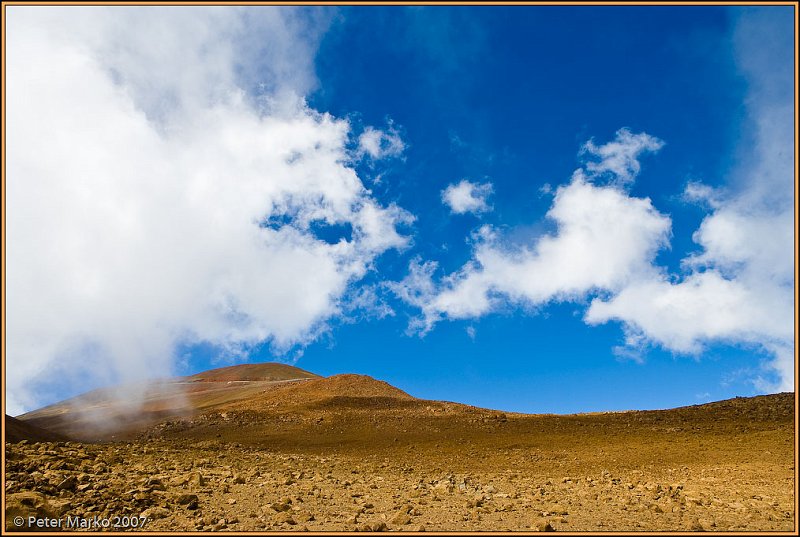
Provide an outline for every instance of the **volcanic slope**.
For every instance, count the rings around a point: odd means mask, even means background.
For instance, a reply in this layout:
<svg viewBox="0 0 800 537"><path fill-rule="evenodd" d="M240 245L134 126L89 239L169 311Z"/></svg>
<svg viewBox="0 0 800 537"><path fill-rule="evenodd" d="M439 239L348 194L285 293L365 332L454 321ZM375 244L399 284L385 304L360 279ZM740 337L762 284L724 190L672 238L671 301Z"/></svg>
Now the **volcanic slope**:
<svg viewBox="0 0 800 537"><path fill-rule="evenodd" d="M22 422L79 440L94 441L125 439L162 420L177 417L190 417L236 400L252 398L264 390L274 386L320 378L319 376L295 367L277 363L258 363L237 365L210 370L190 376L156 380L99 389L16 417Z"/></svg>
<svg viewBox="0 0 800 537"><path fill-rule="evenodd" d="M527 415L501 412L454 403L418 399L386 383L361 375L311 376L278 380L249 380L255 373L232 369L202 376L205 382L247 392L223 397L187 396L195 405L187 415L173 415L157 423L125 430L132 441L97 444L6 444L12 504L18 494L38 494L35 505L64 506L70 516L146 512L152 531L187 530L404 530L451 531L555 529L559 531L616 530L795 530L794 393L787 393L730 400L667 410L616 412L569 415ZM75 474L74 489L61 486Z"/></svg>

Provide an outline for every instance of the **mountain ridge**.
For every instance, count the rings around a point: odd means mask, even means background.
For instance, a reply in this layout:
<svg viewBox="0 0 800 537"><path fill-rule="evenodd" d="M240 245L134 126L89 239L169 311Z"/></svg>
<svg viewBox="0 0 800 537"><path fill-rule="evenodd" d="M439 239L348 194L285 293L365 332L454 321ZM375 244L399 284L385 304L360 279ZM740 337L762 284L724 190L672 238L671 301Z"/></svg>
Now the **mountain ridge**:
<svg viewBox="0 0 800 537"><path fill-rule="evenodd" d="M126 393L125 386L95 390L18 416L12 423L33 427L41 433L30 432L31 439L39 438L43 432L84 441L124 440L139 436L187 430L202 422L202 434L241 437L241 433L231 429L231 419L218 416L245 416L242 421L258 425L267 436L274 434L263 424L290 422L307 428L326 419L344 420L353 431L362 429L361 421L378 419L373 412L380 411L385 419L405 421L455 415L469 423L503 423L509 419L524 419L537 416L541 419L601 421L617 415L630 415L624 419L641 420L643 416L666 415L672 420L692 420L694 414L708 412L739 415L757 410L758 415L777 418L787 413L790 398L785 394L739 398L662 410L642 411L594 412L568 415L544 414L519 414L488 409L452 402L418 399L386 382L365 375L342 374L325 377L285 364L268 362L233 365L200 372L192 375L156 380L138 387L131 396L140 398L136 404L118 396ZM214 426L220 430L212 434Z"/></svg>

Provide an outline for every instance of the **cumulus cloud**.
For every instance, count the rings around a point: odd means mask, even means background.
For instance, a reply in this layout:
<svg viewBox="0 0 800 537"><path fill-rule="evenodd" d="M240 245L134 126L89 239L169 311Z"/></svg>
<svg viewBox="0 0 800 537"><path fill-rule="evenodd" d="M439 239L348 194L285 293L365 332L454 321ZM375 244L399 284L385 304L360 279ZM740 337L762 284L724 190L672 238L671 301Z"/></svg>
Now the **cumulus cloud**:
<svg viewBox="0 0 800 537"><path fill-rule="evenodd" d="M684 193L688 199L703 202L713 209L692 237L702 250L682 261L688 273L681 281L660 280L639 282L608 300L595 299L587 313L587 322L594 323L615 319L624 322L631 347L648 340L679 352L699 352L705 343L712 341L752 344L765 351L769 358L763 373L752 380L761 391L790 391L794 389L794 195L793 126L792 19L790 10L751 9L745 12L736 22L733 41L739 66L751 84L747 104L748 117L743 126L754 141L742 149L738 158L745 163L731 173L729 190L720 192L700 183L690 183Z"/></svg>
<svg viewBox="0 0 800 537"><path fill-rule="evenodd" d="M721 198L721 194L715 189L698 181L690 181L686 186L683 193L683 200L689 203L704 205L713 208L719 207Z"/></svg>
<svg viewBox="0 0 800 537"><path fill-rule="evenodd" d="M319 13L286 8L50 7L12 7L7 10L7 313L7 413L16 414L40 405L47 396L40 389L55 380L80 379L80 386L172 373L177 347L205 342L239 355L266 341L279 351L309 342L327 329L328 322L348 309L342 302L382 252L408 244L396 227L413 219L397 205L384 206L373 197L350 166L350 124L306 107L302 95L317 83L312 69ZM318 229L338 227L352 231L335 240L321 238Z"/></svg>
<svg viewBox="0 0 800 537"><path fill-rule="evenodd" d="M487 198L493 193L493 187L491 183L474 183L464 179L456 184L450 184L441 194L443 203L449 207L452 213L457 214L471 213L476 214L491 211L492 208L487 204Z"/></svg>
<svg viewBox="0 0 800 537"><path fill-rule="evenodd" d="M389 129L385 131L370 126L366 127L358 139L358 153L362 156L366 155L375 160L400 156L405 149L405 145L399 133L394 127L390 125Z"/></svg>
<svg viewBox="0 0 800 537"><path fill-rule="evenodd" d="M623 185L632 183L640 172L641 167L638 156L646 152L657 152L664 146L663 141L646 133L633 134L628 128L622 128L616 132L615 139L605 144L597 146L592 139L585 143L581 150L581 154L600 160L587 162L585 167L587 175L596 176L607 175L611 180Z"/></svg>
<svg viewBox="0 0 800 537"><path fill-rule="evenodd" d="M721 339L758 343L773 341L777 343L792 339L792 327L784 321L786 301L782 295L775 293L766 297L742 281L724 278L718 271L693 272L676 284L665 279L647 279L634 282L624 288L610 300L594 299L586 315L586 320L591 324L612 319L622 320L630 324L633 330L628 336L628 343L633 346L641 345L640 335L678 352L695 353L700 351L704 342Z"/></svg>
<svg viewBox="0 0 800 537"><path fill-rule="evenodd" d="M392 288L399 297L422 310L422 315L411 323L424 334L443 318L458 319L477 317L496 310L509 301L524 307L536 307L554 300L571 300L581 297L590 291L617 291L633 280L644 277L654 271L651 262L658 249L668 244L671 223L669 218L659 213L648 199L630 197L621 187L593 184L585 170L578 169L569 183L558 188L552 205L546 216L556 225L556 233L542 236L529 245L515 249L504 247L496 231L489 226L483 226L476 235L476 242L472 259L458 271L444 277L438 285L432 279L437 267L433 262L413 261L407 277Z"/></svg>

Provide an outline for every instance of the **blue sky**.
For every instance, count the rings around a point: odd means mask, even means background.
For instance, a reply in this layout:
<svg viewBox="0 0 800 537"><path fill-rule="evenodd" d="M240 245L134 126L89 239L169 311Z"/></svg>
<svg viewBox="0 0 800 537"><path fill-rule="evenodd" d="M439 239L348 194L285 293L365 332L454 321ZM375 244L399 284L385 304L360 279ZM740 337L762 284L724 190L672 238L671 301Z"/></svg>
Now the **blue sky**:
<svg viewBox="0 0 800 537"><path fill-rule="evenodd" d="M58 37L41 37L58 18L44 9L10 13L9 91L33 97L10 101L9 134L20 133L8 170L10 219L9 256L9 408L21 411L110 382L161 374L186 374L243 361L285 361L319 374L362 373L387 381L415 396L519 412L573 412L671 407L794 388L792 7L609 6L517 7L361 7L139 11L112 9L91 18L73 8L63 13L83 22ZM55 149L43 157L25 145L27 124L54 120L52 131L77 131L76 146L104 146L112 157L106 161L90 150L80 160ZM82 113L109 119L83 128L55 92L82 84L95 96ZM47 47L64 51L51 94L40 89L42 78L22 75L23 60L45 73L56 60ZM185 56L142 45L136 27L182 46ZM73 203L71 210L41 195L54 189ZM64 230L52 238L45 215ZM41 310L22 301L40 293ZM62 268L51 275L54 256Z"/></svg>

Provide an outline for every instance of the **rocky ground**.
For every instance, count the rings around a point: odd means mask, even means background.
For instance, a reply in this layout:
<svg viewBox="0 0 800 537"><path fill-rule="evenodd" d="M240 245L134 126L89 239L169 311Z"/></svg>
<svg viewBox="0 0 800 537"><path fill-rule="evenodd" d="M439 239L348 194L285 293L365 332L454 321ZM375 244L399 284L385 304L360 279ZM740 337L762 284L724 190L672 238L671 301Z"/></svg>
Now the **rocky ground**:
<svg viewBox="0 0 800 537"><path fill-rule="evenodd" d="M495 471L430 468L412 449L405 460L377 455L361 457L276 453L253 447L206 442L195 446L154 441L113 445L85 445L70 443L7 444L6 518L35 515L53 518L110 519L111 523L134 524L147 530L345 530L349 531L524 530L766 530L791 531L794 526L793 485L789 476L763 464L653 467L649 469L564 474L570 465L557 465L550 474L533 473L522 464L500 464ZM512 453L501 453L507 463L517 458ZM146 517L134 522L114 517Z"/></svg>
<svg viewBox="0 0 800 537"><path fill-rule="evenodd" d="M457 404L418 400L365 378L349 377L278 388L246 402L239 400L193 417L168 420L146 430L130 441L95 443L25 441L6 445L6 530L15 530L14 518L34 516L60 520L63 529L102 529L91 523L107 520L112 529L232 531L467 531L471 530L566 531L795 531L794 394L779 394L663 411L585 414L569 416L507 414Z"/></svg>

